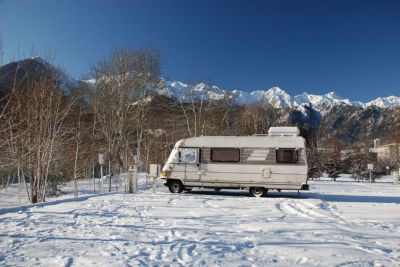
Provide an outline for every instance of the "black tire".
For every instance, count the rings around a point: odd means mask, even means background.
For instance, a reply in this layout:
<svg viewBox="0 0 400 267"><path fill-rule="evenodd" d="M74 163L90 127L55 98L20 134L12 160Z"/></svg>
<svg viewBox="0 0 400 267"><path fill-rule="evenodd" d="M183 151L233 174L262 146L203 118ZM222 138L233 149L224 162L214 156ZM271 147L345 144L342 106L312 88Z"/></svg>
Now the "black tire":
<svg viewBox="0 0 400 267"><path fill-rule="evenodd" d="M263 196L266 190L264 189L266 188L260 187L250 187L249 190L250 195L253 197L259 197Z"/></svg>
<svg viewBox="0 0 400 267"><path fill-rule="evenodd" d="M182 183L180 182L182 181L176 180L172 180L168 182L169 191L172 193L181 193L184 189L184 187Z"/></svg>

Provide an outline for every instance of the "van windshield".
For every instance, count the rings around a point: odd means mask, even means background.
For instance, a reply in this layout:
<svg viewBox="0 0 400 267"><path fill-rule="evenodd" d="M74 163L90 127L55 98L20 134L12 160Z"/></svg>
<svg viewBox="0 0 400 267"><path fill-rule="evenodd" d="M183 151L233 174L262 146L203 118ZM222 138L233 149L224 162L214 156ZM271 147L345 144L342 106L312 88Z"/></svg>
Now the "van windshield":
<svg viewBox="0 0 400 267"><path fill-rule="evenodd" d="M168 158L166 163L179 163L179 152L177 148L174 148L171 152Z"/></svg>

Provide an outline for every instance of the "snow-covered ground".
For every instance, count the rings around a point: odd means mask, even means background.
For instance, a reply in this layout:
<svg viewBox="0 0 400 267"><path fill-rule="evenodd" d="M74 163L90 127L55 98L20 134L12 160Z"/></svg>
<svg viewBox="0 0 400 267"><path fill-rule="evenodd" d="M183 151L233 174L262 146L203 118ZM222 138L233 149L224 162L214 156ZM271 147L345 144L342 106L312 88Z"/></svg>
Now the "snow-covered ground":
<svg viewBox="0 0 400 267"><path fill-rule="evenodd" d="M391 184L388 177L375 183L355 183L345 178L338 182L324 181L310 181L311 190L298 196L296 192L271 192L268 197L251 198L246 191L224 191L196 190L190 193L176 195L168 193L160 181L157 194L151 194L151 186L141 182L141 190L135 195L116 193L89 196L89 194L75 200L70 196L42 205L0 209L0 266L30 266L34 265L55 266L95 266L180 265L267 266L291 266L295 264L306 266L398 266L400 262L400 186Z"/></svg>

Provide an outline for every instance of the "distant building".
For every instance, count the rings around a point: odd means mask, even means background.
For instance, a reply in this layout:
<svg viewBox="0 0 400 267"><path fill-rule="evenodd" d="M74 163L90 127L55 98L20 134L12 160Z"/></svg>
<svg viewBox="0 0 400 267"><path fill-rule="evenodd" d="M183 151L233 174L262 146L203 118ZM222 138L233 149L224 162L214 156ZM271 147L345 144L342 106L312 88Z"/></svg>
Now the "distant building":
<svg viewBox="0 0 400 267"><path fill-rule="evenodd" d="M398 162L400 150L400 143L393 143L389 144L381 145L380 139L375 139L374 142L374 147L370 149L370 152L378 154L377 155L378 162L379 161L381 161L389 163L394 163Z"/></svg>
<svg viewBox="0 0 400 267"><path fill-rule="evenodd" d="M355 153L355 151L351 149L347 149L345 150L341 150L341 154L344 155L351 155Z"/></svg>

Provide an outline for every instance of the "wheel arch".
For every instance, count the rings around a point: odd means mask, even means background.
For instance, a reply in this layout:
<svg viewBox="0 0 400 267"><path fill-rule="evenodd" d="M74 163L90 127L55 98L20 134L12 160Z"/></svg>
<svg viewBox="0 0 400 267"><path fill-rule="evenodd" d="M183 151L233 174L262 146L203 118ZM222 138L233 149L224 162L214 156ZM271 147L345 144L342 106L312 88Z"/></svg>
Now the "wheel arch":
<svg viewBox="0 0 400 267"><path fill-rule="evenodd" d="M184 183L182 179L178 178L167 178L165 184L168 185L172 182L175 181L179 181L184 187Z"/></svg>

